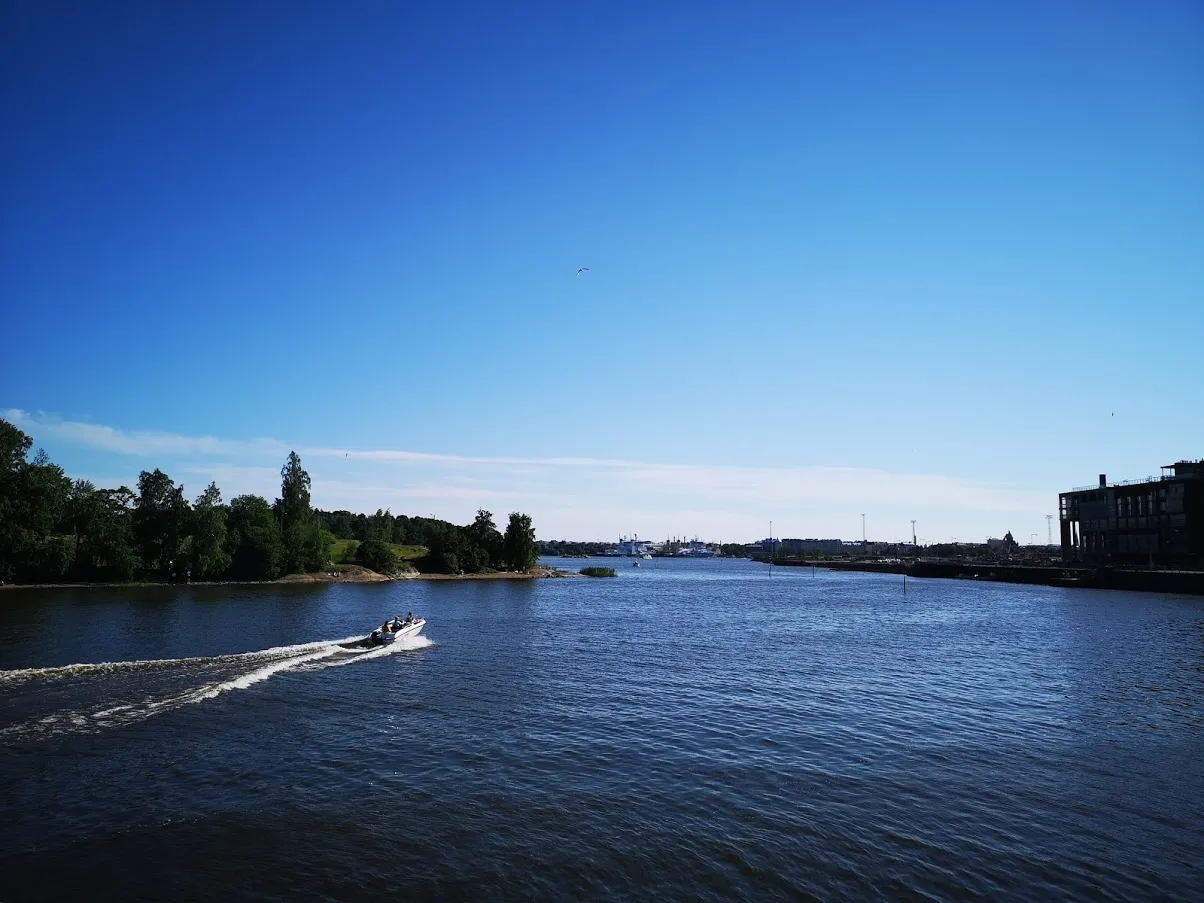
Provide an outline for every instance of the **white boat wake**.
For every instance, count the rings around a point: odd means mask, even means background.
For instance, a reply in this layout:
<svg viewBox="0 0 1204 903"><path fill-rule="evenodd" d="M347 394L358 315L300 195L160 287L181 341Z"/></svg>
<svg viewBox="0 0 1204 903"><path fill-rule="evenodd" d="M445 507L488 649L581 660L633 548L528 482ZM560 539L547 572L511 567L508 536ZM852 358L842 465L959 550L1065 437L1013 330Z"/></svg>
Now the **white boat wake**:
<svg viewBox="0 0 1204 903"><path fill-rule="evenodd" d="M391 645L368 648L353 645L361 636L208 657L76 664L49 668L0 671L0 722L9 721L14 708L22 715L0 729L0 744L27 739L43 739L66 733L88 733L136 723L183 706L208 700L232 691L243 690L283 672L312 671L358 663L433 645L429 638L420 635L401 638Z"/></svg>

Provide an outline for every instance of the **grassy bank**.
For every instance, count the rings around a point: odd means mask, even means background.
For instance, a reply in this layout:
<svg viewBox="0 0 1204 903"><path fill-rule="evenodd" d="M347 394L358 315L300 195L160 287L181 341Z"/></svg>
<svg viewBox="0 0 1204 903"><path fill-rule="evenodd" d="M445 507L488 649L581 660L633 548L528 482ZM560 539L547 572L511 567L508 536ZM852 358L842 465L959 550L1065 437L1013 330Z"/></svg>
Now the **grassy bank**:
<svg viewBox="0 0 1204 903"><path fill-rule="evenodd" d="M335 563L335 569L339 570L355 563L356 552L360 544L360 540L350 539L337 539L331 544L330 555L331 561ZM389 543L396 559L398 570L404 571L413 566L413 562L428 554L426 547L417 545L409 545Z"/></svg>

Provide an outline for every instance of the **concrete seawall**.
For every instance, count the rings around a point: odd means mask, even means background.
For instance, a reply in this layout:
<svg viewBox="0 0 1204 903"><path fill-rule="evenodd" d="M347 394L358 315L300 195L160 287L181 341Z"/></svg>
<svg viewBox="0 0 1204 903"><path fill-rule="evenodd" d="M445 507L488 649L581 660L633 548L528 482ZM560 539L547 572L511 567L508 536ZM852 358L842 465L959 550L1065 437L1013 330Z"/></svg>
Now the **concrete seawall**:
<svg viewBox="0 0 1204 903"><path fill-rule="evenodd" d="M972 579L1023 584L1204 595L1204 571L1154 570L1060 566L1036 566L986 562L815 560L775 560L775 566L796 567L818 567L834 570L903 574L916 578Z"/></svg>

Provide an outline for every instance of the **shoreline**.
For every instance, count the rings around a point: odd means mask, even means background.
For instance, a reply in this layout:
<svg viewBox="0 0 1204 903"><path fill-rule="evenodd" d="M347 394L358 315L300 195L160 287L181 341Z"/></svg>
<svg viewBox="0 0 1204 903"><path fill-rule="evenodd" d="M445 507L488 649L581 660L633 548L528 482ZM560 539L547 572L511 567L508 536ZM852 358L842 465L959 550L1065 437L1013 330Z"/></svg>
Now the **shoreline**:
<svg viewBox="0 0 1204 903"><path fill-rule="evenodd" d="M34 584L0 584L0 591L26 589L105 588L185 587L190 586L253 586L367 583L385 583L414 580L453 581L553 579L579 577L577 574L540 566L526 572L500 572L465 574L425 574L415 571L392 575L383 575L363 568L333 576L327 573L292 574L271 580L188 581L184 582L158 581L46 583Z"/></svg>
<svg viewBox="0 0 1204 903"><path fill-rule="evenodd" d="M835 571L853 571L902 575L915 578L952 579L1072 588L1101 589L1137 592L1153 592L1200 596L1204 594L1204 572L1180 570L1149 570L1107 567L1086 567L1079 565L1030 565L994 562L838 560L818 560L791 559L772 562L777 567L820 568Z"/></svg>

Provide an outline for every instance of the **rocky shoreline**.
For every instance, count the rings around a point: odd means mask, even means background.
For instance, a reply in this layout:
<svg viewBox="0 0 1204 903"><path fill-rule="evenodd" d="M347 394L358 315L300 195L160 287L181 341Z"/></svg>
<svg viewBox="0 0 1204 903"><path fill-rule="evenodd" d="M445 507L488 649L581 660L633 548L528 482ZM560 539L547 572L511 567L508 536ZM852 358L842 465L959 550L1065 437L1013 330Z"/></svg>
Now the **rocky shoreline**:
<svg viewBox="0 0 1204 903"><path fill-rule="evenodd" d="M357 566L340 572L293 574L268 581L190 581L184 582L156 581L141 581L121 583L88 582L76 583L14 584L0 584L0 590L69 588L181 586L223 586L334 583L381 583L405 580L463 581L552 579L578 577L578 574L540 566L525 572L499 572L464 574L424 574L414 570L392 575L385 575Z"/></svg>

